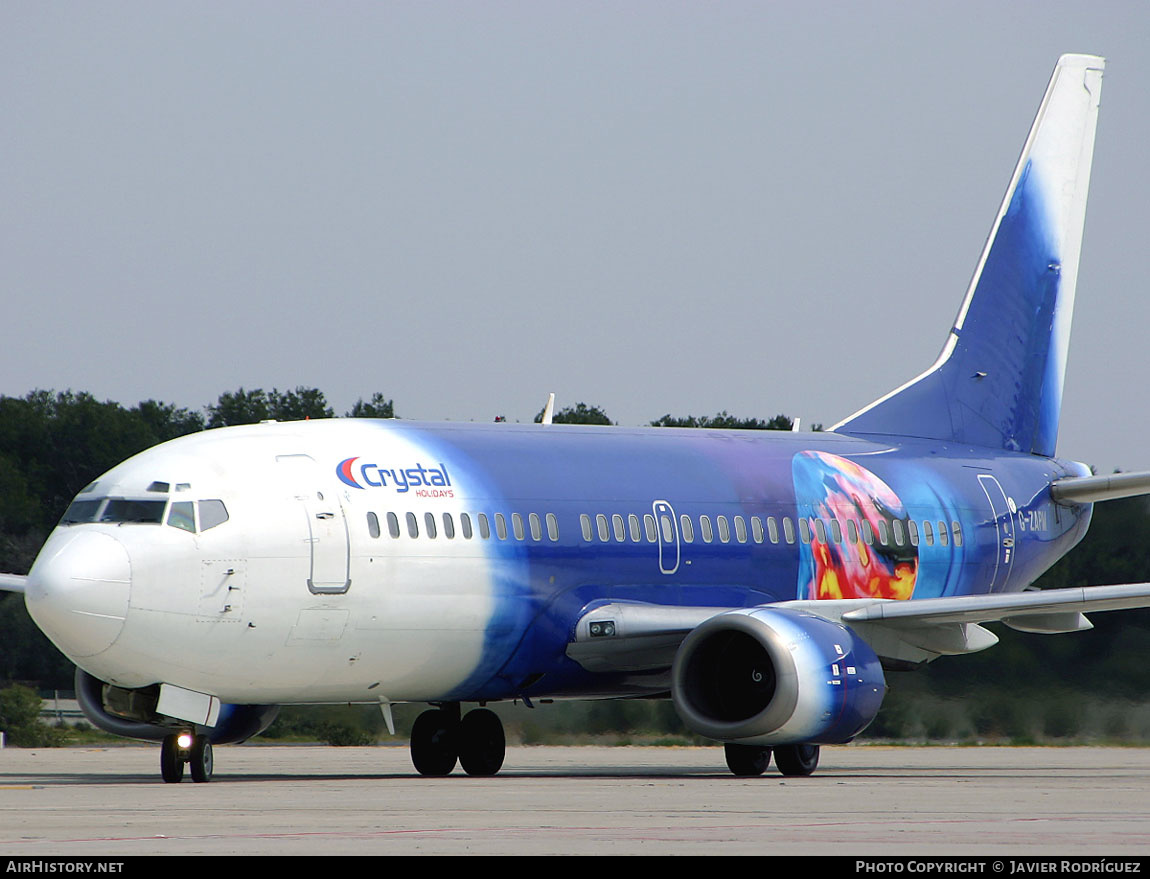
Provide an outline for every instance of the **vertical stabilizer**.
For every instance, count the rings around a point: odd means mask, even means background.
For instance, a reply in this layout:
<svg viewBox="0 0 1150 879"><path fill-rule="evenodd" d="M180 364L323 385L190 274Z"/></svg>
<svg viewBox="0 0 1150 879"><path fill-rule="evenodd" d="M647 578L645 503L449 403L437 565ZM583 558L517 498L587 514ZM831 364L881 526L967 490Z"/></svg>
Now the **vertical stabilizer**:
<svg viewBox="0 0 1150 879"><path fill-rule="evenodd" d="M1064 55L1059 59L965 297L939 358L929 370L832 428L850 434L912 436L1052 456L1055 449L1104 61L1092 55Z"/></svg>

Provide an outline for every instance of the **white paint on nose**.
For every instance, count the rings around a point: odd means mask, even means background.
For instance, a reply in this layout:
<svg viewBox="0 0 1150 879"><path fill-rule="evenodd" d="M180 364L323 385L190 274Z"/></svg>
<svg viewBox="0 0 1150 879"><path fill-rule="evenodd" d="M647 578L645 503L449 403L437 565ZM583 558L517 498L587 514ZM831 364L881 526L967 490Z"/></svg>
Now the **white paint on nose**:
<svg viewBox="0 0 1150 879"><path fill-rule="evenodd" d="M73 526L53 533L41 551L29 575L25 595L26 605L35 622L66 655L73 658L94 656L111 646L123 628L129 604L131 570L129 557L123 545L112 535L80 526Z"/></svg>

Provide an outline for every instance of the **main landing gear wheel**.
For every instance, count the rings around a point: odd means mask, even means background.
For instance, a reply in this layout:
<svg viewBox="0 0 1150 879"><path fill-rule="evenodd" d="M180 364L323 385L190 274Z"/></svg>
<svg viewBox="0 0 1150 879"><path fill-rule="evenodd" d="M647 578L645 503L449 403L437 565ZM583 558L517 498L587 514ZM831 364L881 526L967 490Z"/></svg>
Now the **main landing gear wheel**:
<svg viewBox="0 0 1150 879"><path fill-rule="evenodd" d="M445 776L451 773L458 761L470 776L493 776L501 769L505 755L505 737L501 721L495 713L487 709L475 709L460 719L458 704L454 704L423 712L413 725L410 745L413 764L419 773L426 776Z"/></svg>
<svg viewBox="0 0 1150 879"><path fill-rule="evenodd" d="M502 766L505 755L505 737L501 721L495 713L487 709L476 709L464 716L459 728L459 761L466 773L475 776L494 776Z"/></svg>
<svg viewBox="0 0 1150 879"><path fill-rule="evenodd" d="M421 713L412 727L410 746L412 760L416 770L423 776L446 776L454 769L457 759L457 752L455 744L455 734L459 725L458 715L443 709L435 709Z"/></svg>
<svg viewBox="0 0 1150 879"><path fill-rule="evenodd" d="M819 746L810 744L793 745L776 747L774 752L777 767L784 776L810 776L818 765L819 755Z"/></svg>
<svg viewBox="0 0 1150 879"><path fill-rule="evenodd" d="M766 747L733 743L727 743L724 747L726 762L730 770L734 775L748 777L762 775L768 767L771 756L771 749Z"/></svg>

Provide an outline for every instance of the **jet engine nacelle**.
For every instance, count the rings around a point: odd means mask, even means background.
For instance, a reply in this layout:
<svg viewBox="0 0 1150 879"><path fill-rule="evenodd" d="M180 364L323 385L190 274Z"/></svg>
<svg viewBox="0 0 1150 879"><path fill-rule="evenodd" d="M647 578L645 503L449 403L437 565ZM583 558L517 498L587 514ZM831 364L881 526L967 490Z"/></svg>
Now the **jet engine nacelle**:
<svg viewBox="0 0 1150 879"><path fill-rule="evenodd" d="M716 740L766 746L803 743L847 743L875 718L886 690L880 662L869 646L845 625L802 611L776 607L763 607L720 613L697 626L680 645L672 668L672 696L678 714L692 731Z"/></svg>
<svg viewBox="0 0 1150 879"><path fill-rule="evenodd" d="M216 725L212 727L188 724L159 716L155 711L159 687L130 690L111 686L77 667L75 679L77 702L85 715L96 727L115 735L151 741L160 741L175 731L192 727L197 735L206 735L213 745L242 742L262 732L273 722L279 711L279 705L221 705Z"/></svg>

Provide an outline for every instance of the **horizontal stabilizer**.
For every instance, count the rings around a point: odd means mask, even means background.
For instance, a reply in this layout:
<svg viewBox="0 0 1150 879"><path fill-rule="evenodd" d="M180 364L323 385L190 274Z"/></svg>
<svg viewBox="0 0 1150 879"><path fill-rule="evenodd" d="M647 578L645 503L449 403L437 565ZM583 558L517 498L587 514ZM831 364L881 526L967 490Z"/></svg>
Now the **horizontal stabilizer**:
<svg viewBox="0 0 1150 879"><path fill-rule="evenodd" d="M0 591L7 591L21 593L25 592L27 576L11 574L4 574L0 573Z"/></svg>
<svg viewBox="0 0 1150 879"><path fill-rule="evenodd" d="M1090 503L1136 496L1150 494L1150 472L1117 473L1101 476L1077 477L1069 477L1057 480L1051 486L1052 499L1057 503L1065 505Z"/></svg>

